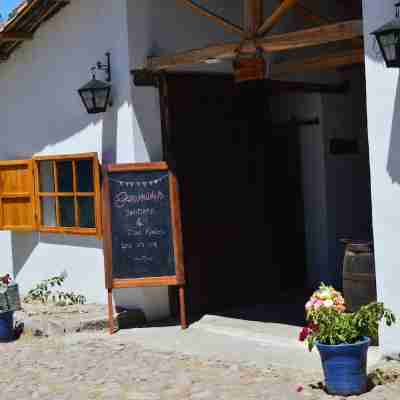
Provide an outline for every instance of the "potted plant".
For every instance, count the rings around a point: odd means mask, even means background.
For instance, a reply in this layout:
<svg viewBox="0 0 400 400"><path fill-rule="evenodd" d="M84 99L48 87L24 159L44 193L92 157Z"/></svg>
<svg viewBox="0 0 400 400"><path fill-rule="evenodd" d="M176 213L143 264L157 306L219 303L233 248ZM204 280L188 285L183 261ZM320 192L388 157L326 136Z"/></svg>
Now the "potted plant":
<svg viewBox="0 0 400 400"><path fill-rule="evenodd" d="M300 341L306 341L311 352L315 345L320 353L324 373L326 390L331 395L357 395L367 392L367 352L372 339L377 339L378 335L379 324L383 319L389 327L395 322L395 315L381 303L374 302L360 308L356 313L346 313L345 301L341 293L332 287L321 284L320 288L313 294L305 306L308 325L301 332L299 337Z"/></svg>
<svg viewBox="0 0 400 400"><path fill-rule="evenodd" d="M19 294L18 285L12 282L12 280L9 274L0 277L0 341L10 341L13 337L13 312L21 309L20 297Z"/></svg>

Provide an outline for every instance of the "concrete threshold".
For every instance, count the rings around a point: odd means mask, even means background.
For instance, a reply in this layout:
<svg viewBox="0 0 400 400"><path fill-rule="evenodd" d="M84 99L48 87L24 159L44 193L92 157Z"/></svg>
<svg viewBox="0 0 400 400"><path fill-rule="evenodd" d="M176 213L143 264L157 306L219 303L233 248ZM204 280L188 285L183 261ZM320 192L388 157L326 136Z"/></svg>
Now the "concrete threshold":
<svg viewBox="0 0 400 400"><path fill-rule="evenodd" d="M121 331L117 334L123 336L127 341L131 340L145 347L160 351L177 352L202 358L212 358L226 362L247 364L261 368L280 367L292 369L300 368L312 372L321 371L320 359L316 349L310 354L306 348L305 344L298 341L300 327L281 324L256 322L211 315L206 315L199 321L190 326L189 330L183 331L177 326L139 328ZM370 348L368 362L371 369L382 358L378 348Z"/></svg>

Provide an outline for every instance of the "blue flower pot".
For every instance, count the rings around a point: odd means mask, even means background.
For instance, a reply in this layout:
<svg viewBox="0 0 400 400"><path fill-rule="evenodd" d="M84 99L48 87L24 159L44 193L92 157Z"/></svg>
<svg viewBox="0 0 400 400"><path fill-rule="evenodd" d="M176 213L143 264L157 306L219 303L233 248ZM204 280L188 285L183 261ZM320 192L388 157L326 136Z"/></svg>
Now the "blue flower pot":
<svg viewBox="0 0 400 400"><path fill-rule="evenodd" d="M6 312L0 314L0 342L8 342L12 340L14 336L13 323L13 312Z"/></svg>
<svg viewBox="0 0 400 400"><path fill-rule="evenodd" d="M371 340L366 337L360 342L353 344L327 345L319 343L316 344L320 354L325 378L326 389L329 394L346 396L363 394L367 391L367 353Z"/></svg>

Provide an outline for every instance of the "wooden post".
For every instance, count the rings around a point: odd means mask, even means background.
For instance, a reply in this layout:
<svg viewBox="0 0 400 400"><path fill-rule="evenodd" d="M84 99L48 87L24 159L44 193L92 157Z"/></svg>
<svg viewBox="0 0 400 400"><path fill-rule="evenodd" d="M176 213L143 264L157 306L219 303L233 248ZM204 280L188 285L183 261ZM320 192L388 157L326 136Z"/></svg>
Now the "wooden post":
<svg viewBox="0 0 400 400"><path fill-rule="evenodd" d="M254 37L258 29L261 25L263 21L263 0L244 0L244 19L245 33L248 38Z"/></svg>
<svg viewBox="0 0 400 400"><path fill-rule="evenodd" d="M179 286L179 294L180 312L180 316L181 326L184 330L188 328L188 324L186 310L185 288L184 286L183 286Z"/></svg>
<svg viewBox="0 0 400 400"><path fill-rule="evenodd" d="M109 325L109 330L110 334L114 334L115 333L114 316L113 304L112 289L108 289L108 307Z"/></svg>

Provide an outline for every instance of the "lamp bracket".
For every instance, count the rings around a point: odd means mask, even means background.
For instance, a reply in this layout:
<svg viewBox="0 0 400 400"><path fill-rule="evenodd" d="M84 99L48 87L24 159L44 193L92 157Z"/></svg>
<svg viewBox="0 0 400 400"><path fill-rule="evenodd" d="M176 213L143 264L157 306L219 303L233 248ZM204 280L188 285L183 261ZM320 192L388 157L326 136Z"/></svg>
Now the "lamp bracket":
<svg viewBox="0 0 400 400"><path fill-rule="evenodd" d="M105 54L106 58L106 62L104 65L103 63L99 61L97 62L95 67L92 67L92 71L96 70L101 70L105 72L106 74L106 80L107 82L111 82L111 56L110 52L106 52Z"/></svg>

